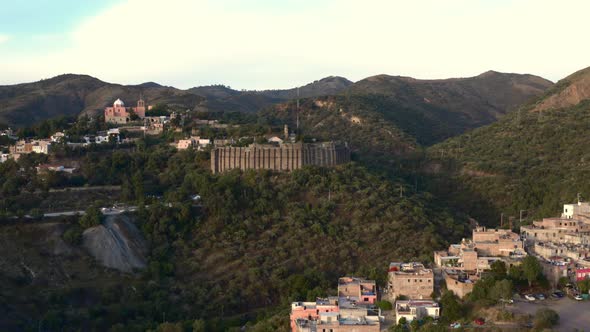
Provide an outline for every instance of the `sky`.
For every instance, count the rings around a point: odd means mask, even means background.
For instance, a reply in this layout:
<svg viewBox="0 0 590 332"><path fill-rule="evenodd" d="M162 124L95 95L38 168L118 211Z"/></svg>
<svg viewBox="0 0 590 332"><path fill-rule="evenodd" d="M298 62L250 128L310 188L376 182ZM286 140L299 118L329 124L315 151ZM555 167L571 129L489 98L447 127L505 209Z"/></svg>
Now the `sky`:
<svg viewBox="0 0 590 332"><path fill-rule="evenodd" d="M590 65L590 44L586 42L588 29L587 14L590 10L590 1L582 0L319 0L0 0L0 85L35 81L66 73L88 74L105 81L124 84L136 84L151 81L180 88L222 83L236 89L291 88L331 75L343 76L354 81L378 74L402 75L418 78L441 78L474 76L488 70L536 74L555 81Z"/></svg>

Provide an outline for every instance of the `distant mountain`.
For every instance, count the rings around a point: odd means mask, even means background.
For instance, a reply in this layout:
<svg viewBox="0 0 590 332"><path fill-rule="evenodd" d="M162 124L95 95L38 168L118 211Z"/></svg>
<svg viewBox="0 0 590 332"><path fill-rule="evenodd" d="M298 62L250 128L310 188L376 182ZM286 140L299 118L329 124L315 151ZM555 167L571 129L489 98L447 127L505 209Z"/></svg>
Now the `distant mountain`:
<svg viewBox="0 0 590 332"><path fill-rule="evenodd" d="M204 98L188 92L169 87L164 87L154 83L146 83L139 85L129 86L107 83L87 75L80 75L68 74L37 82L5 86L0 86L0 122L15 126L22 126L29 125L42 120L62 115L74 116L82 113L95 114L100 113L105 106L109 105L119 97L129 105L134 105L141 95L152 104L161 103L181 105L191 108L202 102Z"/></svg>
<svg viewBox="0 0 590 332"><path fill-rule="evenodd" d="M294 101L279 104L260 112L261 118L266 118L272 124L276 126L288 125L295 132L297 123L297 113L299 113L300 135L321 140L337 140L349 142L354 152L360 153L366 158L375 158L384 157L388 160L392 160L391 156L400 156L415 150L417 146L415 138L401 130L396 124L385 117L378 109L381 105L373 103L371 98L364 96L352 96L336 95L301 99L299 112Z"/></svg>
<svg viewBox="0 0 590 332"><path fill-rule="evenodd" d="M222 85L206 86L192 88L187 91L207 98L207 100L199 106L199 110L216 111L229 111L256 112L271 106L275 104L299 97L303 98L330 95L339 94L354 83L342 77L330 76L308 84L299 88L295 88L282 90L240 91L229 88Z"/></svg>
<svg viewBox="0 0 590 332"><path fill-rule="evenodd" d="M533 111L540 112L550 109L562 108L574 106L585 100L590 99L590 66L569 76L560 81L555 85L554 89L550 90L546 96L535 103Z"/></svg>
<svg viewBox="0 0 590 332"><path fill-rule="evenodd" d="M339 94L341 92L352 85L354 83L345 78L337 76L330 76L313 82L299 88L296 88L284 90L266 90L258 92L260 94L268 97L280 99L294 99L298 97L304 98Z"/></svg>
<svg viewBox="0 0 590 332"><path fill-rule="evenodd" d="M440 197L448 197L457 205L461 205L473 215L488 221L496 219L503 213L507 216L520 216L520 211L525 210L524 215L540 217L559 214L561 204L574 201L578 192L584 200L590 200L590 140L587 134L590 130L590 68L586 68L558 82L541 97L510 113L496 123L448 140L429 149L430 161L425 167L431 171L438 170L449 180L446 184L439 183L430 188ZM475 199L493 209L483 209L482 205L474 204Z"/></svg>
<svg viewBox="0 0 590 332"><path fill-rule="evenodd" d="M489 71L478 76L467 78L457 78L441 80L420 80L407 77L380 75L367 78L352 85L343 93L351 95L361 95L369 97L375 104L379 104L378 110L402 129L416 138L420 144L429 145L462 133L468 130L492 123L518 106L542 94L554 84L538 76L515 74L508 74Z"/></svg>
<svg viewBox="0 0 590 332"><path fill-rule="evenodd" d="M119 97L130 106L134 104L141 95L150 104L164 103L205 111L226 111L255 112L275 104L297 96L297 88L285 90L239 91L223 86L204 86L184 90L163 86L152 81L137 85L124 85L108 83L87 75L66 74L37 82L4 86L0 86L0 123L16 126L26 126L42 120L62 115L97 114ZM300 87L300 97L306 97L337 93L353 83L343 78L337 77L329 77Z"/></svg>
<svg viewBox="0 0 590 332"><path fill-rule="evenodd" d="M130 106L142 95L149 104L166 103L201 111L256 112L296 98L312 98L326 96L357 96L353 107L373 109L423 145L429 145L472 129L492 122L521 103L544 92L553 83L536 76L488 72L476 77L460 79L436 80L420 80L404 77L382 75L371 77L354 83L342 77L330 76L297 88L281 90L240 91L221 85L195 87L187 90L182 90L152 82L135 85L124 85L108 83L89 76L68 74L37 82L6 86L0 86L0 122L15 126L24 126L49 118L61 115L97 114L119 97Z"/></svg>

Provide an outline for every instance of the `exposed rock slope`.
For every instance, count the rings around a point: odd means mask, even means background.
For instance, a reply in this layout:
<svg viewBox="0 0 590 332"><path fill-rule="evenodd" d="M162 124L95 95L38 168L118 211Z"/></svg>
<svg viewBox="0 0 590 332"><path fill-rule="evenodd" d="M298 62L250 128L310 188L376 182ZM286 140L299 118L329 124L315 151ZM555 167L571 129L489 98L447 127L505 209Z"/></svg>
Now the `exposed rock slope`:
<svg viewBox="0 0 590 332"><path fill-rule="evenodd" d="M104 266L126 272L131 272L135 269L142 269L146 267L146 261L147 245L145 240L137 228L127 217L121 216L109 216L101 225L87 229L83 234L83 247Z"/></svg>

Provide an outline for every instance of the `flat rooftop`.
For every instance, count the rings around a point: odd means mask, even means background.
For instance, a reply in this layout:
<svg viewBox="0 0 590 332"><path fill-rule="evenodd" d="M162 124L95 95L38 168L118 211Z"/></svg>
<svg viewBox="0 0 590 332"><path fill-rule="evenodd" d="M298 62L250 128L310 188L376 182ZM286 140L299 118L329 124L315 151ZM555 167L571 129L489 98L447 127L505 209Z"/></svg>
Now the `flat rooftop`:
<svg viewBox="0 0 590 332"><path fill-rule="evenodd" d="M404 274L421 275L432 274L432 270L425 267L422 263L416 262L403 263L399 262L391 262L389 266L388 272L398 274Z"/></svg>

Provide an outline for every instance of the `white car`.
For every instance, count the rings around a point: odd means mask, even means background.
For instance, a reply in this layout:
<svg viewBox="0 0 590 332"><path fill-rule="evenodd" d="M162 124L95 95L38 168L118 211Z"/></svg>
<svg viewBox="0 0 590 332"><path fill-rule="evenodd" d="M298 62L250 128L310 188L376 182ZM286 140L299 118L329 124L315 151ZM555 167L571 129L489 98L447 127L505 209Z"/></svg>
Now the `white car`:
<svg viewBox="0 0 590 332"><path fill-rule="evenodd" d="M580 295L576 295L575 294L574 299L578 301L582 301L583 299L584 298Z"/></svg>
<svg viewBox="0 0 590 332"><path fill-rule="evenodd" d="M526 300L530 301L534 301L536 300L535 296L534 296L531 294L526 294L525 297Z"/></svg>

